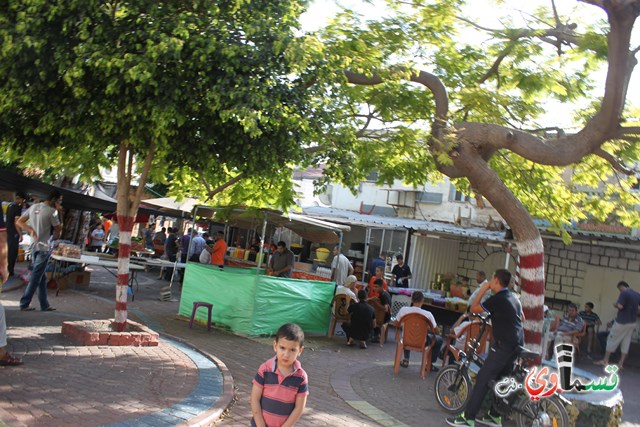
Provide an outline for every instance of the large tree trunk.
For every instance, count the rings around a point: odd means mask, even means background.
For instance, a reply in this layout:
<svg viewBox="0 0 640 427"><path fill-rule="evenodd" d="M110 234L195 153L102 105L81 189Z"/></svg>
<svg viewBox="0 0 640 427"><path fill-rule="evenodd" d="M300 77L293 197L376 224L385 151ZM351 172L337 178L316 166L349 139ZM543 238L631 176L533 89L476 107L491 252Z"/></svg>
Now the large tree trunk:
<svg viewBox="0 0 640 427"><path fill-rule="evenodd" d="M524 327L525 331L525 344L531 350L541 353L544 297L544 250L542 240L539 232L525 208L490 167L473 144L466 142L462 142L454 159L454 165L468 177L473 187L485 197L507 222L513 232L520 257L521 301L525 317ZM464 136L463 141L471 141L474 136L470 133Z"/></svg>
<svg viewBox="0 0 640 427"><path fill-rule="evenodd" d="M119 230L118 265L117 271L115 317L115 330L120 331L125 331L127 319L127 306L129 275L129 266L131 250L131 236L134 223L154 154L154 145L150 144L146 159L139 177L137 191L132 191L131 183L134 172L134 159L133 150L123 141L120 145L118 161L118 172L117 215Z"/></svg>
<svg viewBox="0 0 640 427"><path fill-rule="evenodd" d="M129 275L129 267L131 247L131 234L133 227L135 216L131 216L121 215L119 211L117 217L119 229L118 262L117 272L116 293L115 320L115 327L117 331L124 331L127 320L127 306Z"/></svg>

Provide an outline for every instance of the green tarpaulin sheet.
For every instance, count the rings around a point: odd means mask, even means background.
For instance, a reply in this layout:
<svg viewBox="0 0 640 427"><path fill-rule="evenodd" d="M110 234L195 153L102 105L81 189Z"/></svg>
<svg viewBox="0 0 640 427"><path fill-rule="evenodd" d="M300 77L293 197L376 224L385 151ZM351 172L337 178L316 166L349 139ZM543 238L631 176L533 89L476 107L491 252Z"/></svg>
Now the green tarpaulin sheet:
<svg viewBox="0 0 640 427"><path fill-rule="evenodd" d="M281 325L291 322L298 324L305 332L323 334L327 332L330 315L330 307L336 285L332 282L280 278L256 274L256 269L225 267L222 271L218 267L189 262L186 266L179 311L180 315L190 317L192 312L194 302L201 301L213 304L212 321L230 328L232 331L248 335L273 335ZM206 310L199 310L195 318L202 321L208 320Z"/></svg>

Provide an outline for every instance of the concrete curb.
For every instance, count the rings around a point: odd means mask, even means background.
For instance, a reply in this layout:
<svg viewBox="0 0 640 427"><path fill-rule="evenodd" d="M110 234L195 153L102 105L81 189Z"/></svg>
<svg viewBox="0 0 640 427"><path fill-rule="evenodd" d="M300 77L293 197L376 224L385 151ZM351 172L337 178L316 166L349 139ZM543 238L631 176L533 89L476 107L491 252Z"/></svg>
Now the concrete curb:
<svg viewBox="0 0 640 427"><path fill-rule="evenodd" d="M217 367L223 377L222 394L209 409L199 414L187 422L179 425L183 426L206 427L219 420L221 416L230 406L234 398L234 384L232 375L229 369L220 359L213 355L197 348L187 342L181 338L168 334L162 333L161 337L177 342L201 354L213 362Z"/></svg>

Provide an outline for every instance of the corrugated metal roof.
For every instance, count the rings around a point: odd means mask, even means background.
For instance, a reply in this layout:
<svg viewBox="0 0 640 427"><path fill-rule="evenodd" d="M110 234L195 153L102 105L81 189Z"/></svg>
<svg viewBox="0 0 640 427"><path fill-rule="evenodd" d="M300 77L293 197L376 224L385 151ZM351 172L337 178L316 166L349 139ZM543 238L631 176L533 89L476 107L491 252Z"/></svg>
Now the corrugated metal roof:
<svg viewBox="0 0 640 427"><path fill-rule="evenodd" d="M356 226L371 227L402 229L412 229L421 232L431 233L445 235L452 235L467 238L479 239L498 242L506 242L504 231L494 231L479 227L470 227L466 228L453 224L434 221L411 219L407 218L372 215L361 214L357 212L339 209L317 206L319 207L306 207L302 209L305 214L313 217Z"/></svg>
<svg viewBox="0 0 640 427"><path fill-rule="evenodd" d="M462 227L455 224L433 221L375 215L369 215L347 210L315 206L302 208L305 214L321 219L325 219L346 224L367 227L373 227L403 229L411 229L422 232L471 238L500 242L510 242L506 240L504 231L494 231L479 227ZM619 242L631 244L635 244L640 241L640 236L618 234L576 229L567 230L575 239L582 238L607 242ZM543 238L551 236L557 238L555 234L546 227L538 225Z"/></svg>

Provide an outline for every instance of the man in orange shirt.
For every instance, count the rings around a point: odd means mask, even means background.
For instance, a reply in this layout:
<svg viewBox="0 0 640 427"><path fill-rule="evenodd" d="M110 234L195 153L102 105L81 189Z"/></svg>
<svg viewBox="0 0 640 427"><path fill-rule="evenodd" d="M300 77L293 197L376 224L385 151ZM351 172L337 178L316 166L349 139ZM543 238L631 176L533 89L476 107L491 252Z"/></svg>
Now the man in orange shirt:
<svg viewBox="0 0 640 427"><path fill-rule="evenodd" d="M386 280L384 278L384 267L378 266L375 271L376 275L370 279L369 284L369 289L368 298L373 298L379 296L377 292L375 291L374 286L374 282L379 279L382 280L384 290L387 291L388 287Z"/></svg>
<svg viewBox="0 0 640 427"><path fill-rule="evenodd" d="M224 234L221 230L216 233L215 242L213 247L205 246L206 250L211 253L211 265L217 265L221 267L224 265L224 259L227 249L227 245L224 239Z"/></svg>

